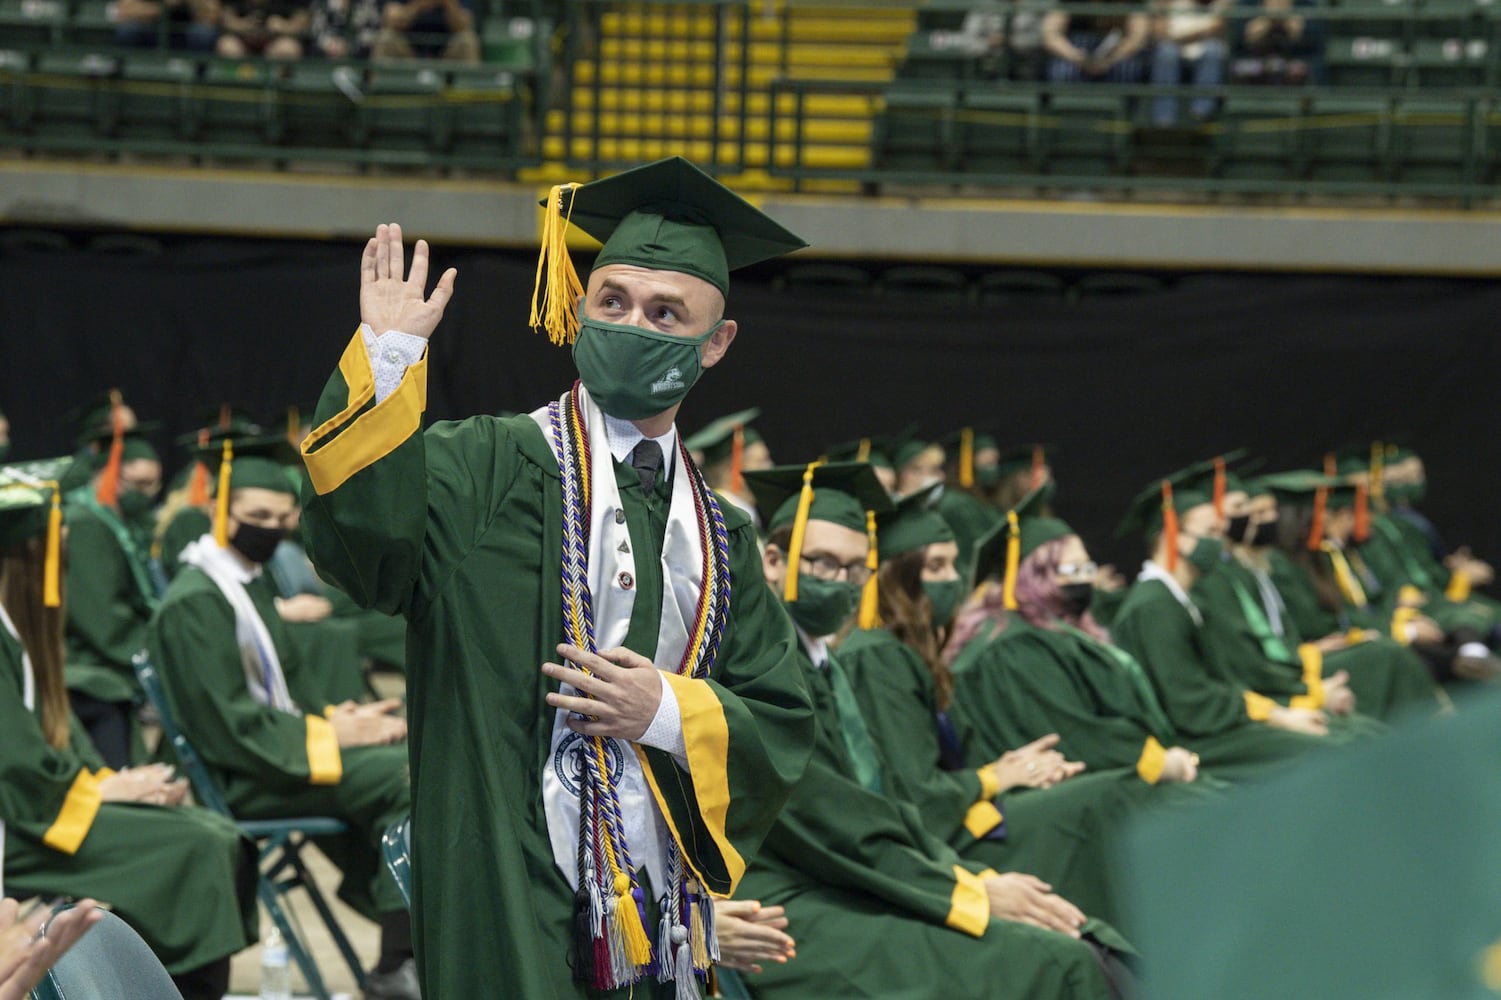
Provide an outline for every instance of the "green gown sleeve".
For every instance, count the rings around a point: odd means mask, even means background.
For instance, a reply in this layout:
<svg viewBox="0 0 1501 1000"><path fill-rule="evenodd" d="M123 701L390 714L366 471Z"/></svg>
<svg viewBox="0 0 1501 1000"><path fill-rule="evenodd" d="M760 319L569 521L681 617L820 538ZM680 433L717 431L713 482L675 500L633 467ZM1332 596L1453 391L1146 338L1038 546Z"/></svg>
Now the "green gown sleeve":
<svg viewBox="0 0 1501 1000"><path fill-rule="evenodd" d="M27 709L23 701L23 673L20 642L0 629L0 731L6 735L0 741L0 816L15 827L32 831L45 845L70 856L77 852L85 840L102 803L98 782L108 771L91 769L69 748L54 749L46 740L36 713Z"/></svg>
<svg viewBox="0 0 1501 1000"><path fill-rule="evenodd" d="M131 701L137 692L129 666L135 654L145 647L149 611L141 606L137 584L120 544L108 526L91 512L76 507L68 512L67 607L68 685L103 701Z"/></svg>
<svg viewBox="0 0 1501 1000"><path fill-rule="evenodd" d="M989 870L961 857L942 841L928 833L913 807L860 787L837 730L838 720L831 693L810 663L806 665L818 720L813 756L762 849L781 863L817 878L823 885L871 894L900 913L981 937L989 922L989 901L981 877Z"/></svg>
<svg viewBox="0 0 1501 1000"><path fill-rule="evenodd" d="M174 717L207 764L247 785L337 784L342 775L342 762L330 722L320 716L291 714L259 704L250 694L238 645L232 608L201 571L186 568L173 584L151 627L151 649ZM289 686L295 693L295 670L283 664Z"/></svg>
<svg viewBox="0 0 1501 1000"><path fill-rule="evenodd" d="M940 763L941 752L936 728L933 681L929 670L920 657L889 633L868 636L857 632L839 649L839 662L847 668L871 736L882 750L884 790L915 807L933 834L958 848L985 836L1001 823L1002 814L992 803L996 789L986 788L977 770L944 770Z"/></svg>
<svg viewBox="0 0 1501 1000"><path fill-rule="evenodd" d="M1264 721L1271 712L1272 702L1238 684L1212 677L1206 669L1204 653L1198 636L1199 626L1163 583L1151 579L1135 582L1113 626L1115 642L1135 658L1146 672L1171 723L1182 734L1190 736L1210 736L1250 720Z"/></svg>
<svg viewBox="0 0 1501 1000"><path fill-rule="evenodd" d="M1059 750L1070 760L1083 761L1091 772L1132 766L1153 782L1161 773L1155 755L1164 749L1144 722L1128 683L1111 683L1108 664L1094 670L1076 660L1083 652L1070 638L1031 627L1013 625L985 650L972 668L956 677L956 701L963 700L982 753L992 758L1007 750L1055 732L1060 736Z"/></svg>

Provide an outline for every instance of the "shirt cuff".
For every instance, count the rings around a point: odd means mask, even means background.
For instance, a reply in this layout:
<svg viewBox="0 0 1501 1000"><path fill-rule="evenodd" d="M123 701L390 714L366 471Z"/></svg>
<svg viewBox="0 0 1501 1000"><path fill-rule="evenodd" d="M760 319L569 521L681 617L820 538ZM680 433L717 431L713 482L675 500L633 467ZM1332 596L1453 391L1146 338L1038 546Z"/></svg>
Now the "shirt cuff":
<svg viewBox="0 0 1501 1000"><path fill-rule="evenodd" d="M662 693L658 708L646 731L636 742L671 754L684 769L688 768L680 707L672 686L663 681L658 670Z"/></svg>
<svg viewBox="0 0 1501 1000"><path fill-rule="evenodd" d="M393 330L377 337L369 325L362 323L360 329L370 362L375 385L375 400L378 404L396 390L409 366L420 360L427 347L427 341L423 338Z"/></svg>

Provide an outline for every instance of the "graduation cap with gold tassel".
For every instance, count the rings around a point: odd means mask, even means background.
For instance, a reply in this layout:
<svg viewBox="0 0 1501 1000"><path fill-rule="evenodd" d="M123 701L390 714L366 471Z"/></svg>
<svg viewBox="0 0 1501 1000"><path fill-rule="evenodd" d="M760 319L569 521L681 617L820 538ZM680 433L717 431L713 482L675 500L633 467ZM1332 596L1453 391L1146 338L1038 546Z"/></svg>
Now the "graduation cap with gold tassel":
<svg viewBox="0 0 1501 1000"><path fill-rule="evenodd" d="M870 465L856 462L826 463L816 461L806 465L784 466L745 472L745 479L769 532L774 533L790 526L792 530L787 553L788 573L782 596L788 604L797 600L797 581L807 524L811 520L826 521L866 534L870 545L866 566L874 571L877 518L892 509L892 503ZM862 617L867 603L874 600L874 575L873 571L862 597Z"/></svg>
<svg viewBox="0 0 1501 1000"><path fill-rule="evenodd" d="M217 481L213 522L213 537L220 547L228 547L228 509L231 492L238 489L257 488L297 496L296 490L286 470L300 459L296 448L281 434L236 438L228 436L207 443L195 453L198 460L206 465L217 460Z"/></svg>
<svg viewBox="0 0 1501 1000"><path fill-rule="evenodd" d="M576 302L585 289L567 249L566 235L571 224L604 243L593 266L620 264L689 274L705 280L727 297L730 271L803 248L808 244L683 157L670 157L589 183L554 186L543 201L542 237L529 322L533 329L544 331L555 345L572 344L579 328Z"/></svg>
<svg viewBox="0 0 1501 1000"><path fill-rule="evenodd" d="M977 541L975 561L975 583L982 584L993 579L1001 579L1003 586L1003 603L1007 610L1017 610L1015 588L1021 562L1047 543L1076 534L1068 523L1046 513L1055 491L1054 483L1048 481L1019 501L1003 520Z"/></svg>
<svg viewBox="0 0 1501 1000"><path fill-rule="evenodd" d="M0 466L0 548L15 546L39 535L45 538L43 585L44 605L53 608L61 606L61 537L62 521L60 480L73 461L69 457Z"/></svg>

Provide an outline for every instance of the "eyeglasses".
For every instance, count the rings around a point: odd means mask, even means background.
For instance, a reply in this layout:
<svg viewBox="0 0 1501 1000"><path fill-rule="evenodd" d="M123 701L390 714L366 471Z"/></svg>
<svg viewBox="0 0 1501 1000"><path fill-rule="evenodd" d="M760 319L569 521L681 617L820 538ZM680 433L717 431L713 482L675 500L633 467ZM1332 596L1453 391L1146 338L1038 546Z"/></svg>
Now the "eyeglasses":
<svg viewBox="0 0 1501 1000"><path fill-rule="evenodd" d="M1097 564L1091 561L1081 563L1067 562L1059 564L1056 569L1056 576L1069 579L1094 576L1098 568Z"/></svg>
<svg viewBox="0 0 1501 1000"><path fill-rule="evenodd" d="M856 586L862 586L869 580L871 572L864 561L845 563L841 563L830 556L819 556L815 557L801 556L802 569L816 579L827 581L843 580Z"/></svg>
<svg viewBox="0 0 1501 1000"><path fill-rule="evenodd" d="M132 479L122 475L119 478L119 485L123 488L132 489L149 497L155 497L160 490L161 483L159 478L143 479Z"/></svg>

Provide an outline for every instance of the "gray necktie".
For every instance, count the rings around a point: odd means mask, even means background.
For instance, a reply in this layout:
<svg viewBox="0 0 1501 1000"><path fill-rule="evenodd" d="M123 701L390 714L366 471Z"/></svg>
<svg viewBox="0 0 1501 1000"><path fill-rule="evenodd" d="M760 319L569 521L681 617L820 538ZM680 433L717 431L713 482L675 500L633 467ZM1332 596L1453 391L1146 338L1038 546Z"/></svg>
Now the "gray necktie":
<svg viewBox="0 0 1501 1000"><path fill-rule="evenodd" d="M643 491L649 494L653 491L658 476L664 466L664 457L660 446L654 440L644 439L631 452L630 463L639 475Z"/></svg>

